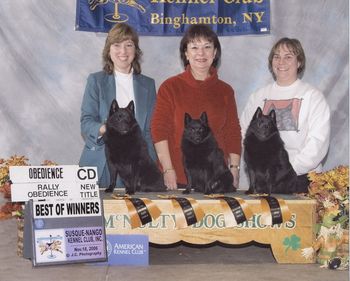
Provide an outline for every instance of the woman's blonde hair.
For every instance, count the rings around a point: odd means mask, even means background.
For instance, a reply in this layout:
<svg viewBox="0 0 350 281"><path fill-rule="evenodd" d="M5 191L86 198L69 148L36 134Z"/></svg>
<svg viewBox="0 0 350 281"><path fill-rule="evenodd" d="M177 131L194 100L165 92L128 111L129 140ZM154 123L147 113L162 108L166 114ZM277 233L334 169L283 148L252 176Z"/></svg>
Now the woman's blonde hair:
<svg viewBox="0 0 350 281"><path fill-rule="evenodd" d="M126 40L132 40L135 46L135 58L131 64L133 69L134 74L140 74L141 70L140 59L141 61L142 52L139 46L139 40L138 35L134 29L130 26L124 23L118 23L110 30L107 36L104 47L102 56L103 62L103 70L108 74L112 74L114 70L114 65L111 59L110 54L110 46L115 43L119 43Z"/></svg>

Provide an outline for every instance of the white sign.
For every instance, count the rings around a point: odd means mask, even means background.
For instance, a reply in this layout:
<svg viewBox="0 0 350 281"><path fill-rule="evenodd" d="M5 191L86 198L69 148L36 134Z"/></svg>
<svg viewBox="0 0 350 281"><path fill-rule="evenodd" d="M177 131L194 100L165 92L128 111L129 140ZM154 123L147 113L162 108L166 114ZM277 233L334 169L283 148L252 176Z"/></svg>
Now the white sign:
<svg viewBox="0 0 350 281"><path fill-rule="evenodd" d="M61 166L10 166L9 171L10 180L14 183L35 183L44 182L46 183L52 181L57 182L87 181L85 180L93 181L97 181L97 171L96 167L80 167L77 165L63 165Z"/></svg>
<svg viewBox="0 0 350 281"><path fill-rule="evenodd" d="M37 201L30 200L25 208L26 214L24 236L24 248L26 251L26 256L32 260L34 266L56 264L62 264L82 262L106 261L107 257L106 248L106 242L102 204L101 199L80 200L82 199L71 199L73 200L59 201L55 200Z"/></svg>
<svg viewBox="0 0 350 281"><path fill-rule="evenodd" d="M84 182L80 183L74 182L72 183L59 182L55 183L33 183L11 184L11 200L14 202L25 202L31 199L36 200L50 199L65 200L68 198L79 198L84 199L99 198L99 186L95 183L88 183Z"/></svg>
<svg viewBox="0 0 350 281"><path fill-rule="evenodd" d="M33 215L34 219L45 218L54 218L75 217L102 216L102 210L101 201L98 199L84 200L80 200L76 200L66 201L60 202L52 200L53 201L33 201Z"/></svg>
<svg viewBox="0 0 350 281"><path fill-rule="evenodd" d="M11 200L14 202L24 202L32 199L37 200L50 199L65 200L68 198L79 198L84 199L99 198L99 187L97 183L97 169L94 167L80 167L76 165L69 165L65 166L10 166L11 194Z"/></svg>

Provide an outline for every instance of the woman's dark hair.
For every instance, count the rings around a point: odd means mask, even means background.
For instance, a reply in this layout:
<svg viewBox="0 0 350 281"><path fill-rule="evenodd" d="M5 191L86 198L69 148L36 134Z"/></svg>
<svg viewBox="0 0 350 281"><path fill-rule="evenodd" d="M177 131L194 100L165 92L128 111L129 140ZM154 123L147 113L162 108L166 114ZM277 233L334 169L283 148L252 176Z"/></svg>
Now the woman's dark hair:
<svg viewBox="0 0 350 281"><path fill-rule="evenodd" d="M185 52L187 51L187 47L189 43L199 38L204 38L208 40L209 42L213 42L214 46L214 49L216 49L216 54L212 64L212 66L217 67L219 63L221 55L221 46L217 35L209 26L202 24L198 24L196 25L192 25L188 28L183 37L180 43L180 56L182 61L185 68L189 63L189 62L186 57Z"/></svg>
<svg viewBox="0 0 350 281"><path fill-rule="evenodd" d="M110 46L115 43L119 43L126 40L132 40L135 46L135 57L132 63L133 72L136 74L141 74L141 69L140 60L142 55L142 51L139 47L139 40L138 35L134 29L128 25L124 23L118 23L110 30L106 39L105 44L102 55L103 63L103 70L108 74L112 74L114 70L114 65L111 59L110 54Z"/></svg>
<svg viewBox="0 0 350 281"><path fill-rule="evenodd" d="M306 60L305 54L301 44L299 40L284 37L277 41L272 48L269 55L268 60L268 66L269 70L273 76L273 77L276 81L276 77L273 71L272 65L272 61L275 54L278 49L282 46L286 46L289 51L295 55L300 65L297 70L297 76L302 77L305 70Z"/></svg>

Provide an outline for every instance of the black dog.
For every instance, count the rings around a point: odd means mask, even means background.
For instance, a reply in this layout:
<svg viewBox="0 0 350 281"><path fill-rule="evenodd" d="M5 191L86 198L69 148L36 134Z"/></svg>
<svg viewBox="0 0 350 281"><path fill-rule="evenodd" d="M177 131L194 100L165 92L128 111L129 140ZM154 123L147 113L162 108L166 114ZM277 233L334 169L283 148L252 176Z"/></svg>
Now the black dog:
<svg viewBox="0 0 350 281"><path fill-rule="evenodd" d="M106 132L103 137L105 144L105 150L107 162L110 174L110 185L104 192L112 192L116 183L117 175L119 174L125 186L125 190L127 194L133 194L137 191L142 191L146 192L153 191L164 191L166 188L164 184L162 176L154 161L150 157L148 153L147 145L142 136L141 130L135 118L134 107L132 100L126 108L119 108L117 101L113 100L110 108L109 117L106 124Z"/></svg>
<svg viewBox="0 0 350 281"><path fill-rule="evenodd" d="M249 178L249 190L245 193L250 194L255 192L260 193L265 193L269 194L274 193L282 193L286 194L296 192L297 175L290 163L287 151L285 150L284 145L277 128L276 118L276 114L274 110L270 111L269 115L263 115L261 108L258 107L246 132L244 143L244 158Z"/></svg>
<svg viewBox="0 0 350 281"><path fill-rule="evenodd" d="M225 162L223 151L219 148L215 138L208 124L208 120L206 112L202 112L200 119L194 119L187 113L185 113L184 126L185 124L181 147L183 154L183 161L188 183L186 190L182 193L189 194L192 187L196 191L202 192L206 194L231 192L235 191L233 184L233 177Z"/></svg>

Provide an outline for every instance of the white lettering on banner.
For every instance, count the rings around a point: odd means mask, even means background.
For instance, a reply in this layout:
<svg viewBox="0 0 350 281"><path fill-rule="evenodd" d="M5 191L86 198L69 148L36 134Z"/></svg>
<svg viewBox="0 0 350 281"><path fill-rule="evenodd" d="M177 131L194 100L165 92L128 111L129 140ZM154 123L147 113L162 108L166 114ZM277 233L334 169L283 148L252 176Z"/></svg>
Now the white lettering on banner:
<svg viewBox="0 0 350 281"><path fill-rule="evenodd" d="M141 255L145 253L144 247L143 244L120 244L116 243L114 246L113 253L116 255Z"/></svg>

